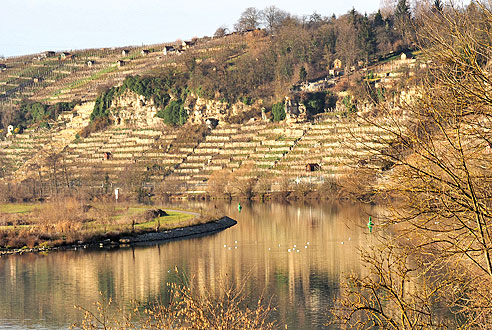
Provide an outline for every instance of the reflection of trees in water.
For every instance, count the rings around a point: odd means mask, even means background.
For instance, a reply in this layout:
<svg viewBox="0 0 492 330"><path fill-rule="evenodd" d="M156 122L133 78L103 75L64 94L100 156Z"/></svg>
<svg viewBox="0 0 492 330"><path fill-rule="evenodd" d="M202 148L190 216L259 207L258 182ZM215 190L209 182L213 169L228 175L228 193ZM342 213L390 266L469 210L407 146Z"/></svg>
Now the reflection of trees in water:
<svg viewBox="0 0 492 330"><path fill-rule="evenodd" d="M242 212L238 214L236 205L217 205L239 221L237 226L211 236L152 246L106 251L68 252L52 253L47 255L11 256L0 260L0 319L7 317L17 319L45 319L68 323L75 319L76 311L71 307L75 304L88 306L99 299L99 290L114 298L116 304L128 304L132 299L144 302L161 298L166 300L166 283L175 281L173 270L175 266L188 275L202 294L207 290L218 294L217 279L225 277L238 284L248 277L246 289L253 299L263 293L274 296L274 302L278 304L277 316L281 322L289 322L292 326L308 324L316 318L321 325L323 316L317 316L334 298L342 272L359 271L359 261L356 250L362 240L360 228L365 222L365 214L359 207L329 205L313 206L278 204L244 204ZM287 252L295 244L301 252Z"/></svg>

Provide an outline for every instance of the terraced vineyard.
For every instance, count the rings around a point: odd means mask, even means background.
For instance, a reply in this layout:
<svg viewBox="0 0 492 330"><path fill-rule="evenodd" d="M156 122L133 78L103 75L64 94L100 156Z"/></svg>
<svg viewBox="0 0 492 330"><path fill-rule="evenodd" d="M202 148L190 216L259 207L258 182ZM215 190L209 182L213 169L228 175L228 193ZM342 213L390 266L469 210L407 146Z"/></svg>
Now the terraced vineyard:
<svg viewBox="0 0 492 330"><path fill-rule="evenodd" d="M223 55L230 64L243 55L243 48L247 47L248 39L237 35L216 39L202 38L182 55L164 53L162 49L170 44L108 49L91 49L57 54L35 55L6 59L6 69L0 70L0 105L8 105L26 98L51 104L56 102L80 99L83 103L71 112L61 114L49 129L31 127L0 142L1 178L9 182L35 182L39 185L74 187L83 186L95 189L107 189L117 186L137 186L150 189L158 188L169 193L202 193L208 191L210 180L215 174L224 173L234 180L261 179L278 186L281 181L290 186L301 182L322 183L327 179L342 177L353 168L366 162L388 137L384 131L331 114L318 118L315 122L289 123L273 123L257 119L244 124L228 124L223 121L216 127L201 131L200 134L190 134L189 127L175 128L159 124L133 126L129 123L116 125L83 138L78 135L88 125L96 97L103 87L118 86L128 75L147 74L164 68L189 65L190 59L195 63L208 60L214 66L216 54ZM268 37L258 37L254 42L266 42ZM127 110L136 109L129 105Z"/></svg>
<svg viewBox="0 0 492 330"><path fill-rule="evenodd" d="M284 124L272 124L258 121L246 124L223 124L207 130L197 138L191 138L181 129L167 127L155 128L130 128L112 127L84 138L76 137L76 130L84 124L83 112L78 116L49 130L27 131L2 142L1 156L3 160L3 178L18 181L41 176L49 181L55 170L67 185L83 185L95 188L107 185L124 185L129 180L139 180L138 184L153 187L160 185L171 192L206 192L210 176L215 172L225 171L237 173L236 179L267 177L277 183L286 179L293 183L300 180L321 183L327 178L341 177L362 160L367 160L382 144L375 143L376 138L382 141L390 138L385 133L349 120L335 117L326 118L316 123ZM55 169L50 164L53 154L57 154L58 164ZM314 163L317 167L311 170L305 168Z"/></svg>
<svg viewBox="0 0 492 330"><path fill-rule="evenodd" d="M163 54L163 47L171 45L176 46L177 42L140 46L80 50L72 51L64 58L61 53L46 55L46 53L9 58L1 62L7 66L4 70L0 69L0 104L8 104L28 98L32 100L48 102L69 101L76 99L89 102L95 100L99 88L116 85L125 79L126 75L144 74L169 66L183 65L179 60L179 54ZM217 40L208 38L198 39L196 45L186 52L197 58L206 58L225 49L241 49L244 41L241 37L231 36ZM149 50L148 54L142 51Z"/></svg>

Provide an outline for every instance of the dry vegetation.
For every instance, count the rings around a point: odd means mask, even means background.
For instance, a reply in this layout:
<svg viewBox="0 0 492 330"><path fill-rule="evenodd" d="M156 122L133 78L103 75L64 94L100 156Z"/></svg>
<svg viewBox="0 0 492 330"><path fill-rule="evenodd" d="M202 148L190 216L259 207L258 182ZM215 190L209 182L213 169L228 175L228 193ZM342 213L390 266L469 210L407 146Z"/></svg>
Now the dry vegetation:
<svg viewBox="0 0 492 330"><path fill-rule="evenodd" d="M228 282L223 279L218 281L218 292L207 291L200 295L190 280L182 277L181 282L168 284L170 298L168 304L156 303L144 308L137 305L131 313L115 312L111 307L111 299L95 303L94 310L78 307L84 314L84 320L79 324L74 324L71 328L84 330L95 329L118 330L145 329L206 330L210 329L225 330L271 330L278 329L278 325L270 320L271 306L260 297L256 304L250 305L246 304L247 295L245 291L245 282L238 284Z"/></svg>
<svg viewBox="0 0 492 330"><path fill-rule="evenodd" d="M207 192L209 197L216 199L228 199L257 200L261 201L268 200L309 200L362 199L361 194L351 193L347 189L352 188L346 178L338 178L338 179L327 177L322 184L296 183L287 177L281 178L269 175L253 175L254 166L244 166L239 169L234 171L227 169L213 172L209 179ZM274 186L278 187L274 192L272 188ZM373 180L373 175L369 178Z"/></svg>
<svg viewBox="0 0 492 330"><path fill-rule="evenodd" d="M106 238L116 238L125 234L129 235L143 232L167 230L209 222L220 218L218 214L206 214L199 216L177 212L163 212L159 209L155 210L147 206L137 206L129 204L117 204L113 202L99 203L86 203L74 198L62 198L40 204L30 204L28 208L20 204L13 204L0 210L0 247L9 249L18 248L51 247L64 245L93 243Z"/></svg>
<svg viewBox="0 0 492 330"><path fill-rule="evenodd" d="M420 87L420 93L411 104L403 104L404 113L381 107L381 112L391 119L391 124L383 127L397 141L387 145L380 154L381 160L392 165L387 180L378 184L381 196L392 203L387 214L378 219L378 223L387 227L361 253L365 273L349 278L340 296L335 313L337 320L346 326L361 329L379 328L392 329L490 329L492 325L490 292L492 288L492 203L491 120L492 108L490 68L492 37L492 15L489 2L473 2L469 7L430 10L421 31L421 40L425 54L432 62L431 73ZM376 126L382 127L376 120L362 118Z"/></svg>

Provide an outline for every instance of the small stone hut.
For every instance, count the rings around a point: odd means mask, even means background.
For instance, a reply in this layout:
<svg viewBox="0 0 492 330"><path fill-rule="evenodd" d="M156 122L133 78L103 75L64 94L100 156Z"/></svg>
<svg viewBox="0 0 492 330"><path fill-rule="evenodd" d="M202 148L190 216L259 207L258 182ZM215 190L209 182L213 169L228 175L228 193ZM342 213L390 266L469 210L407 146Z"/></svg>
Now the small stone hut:
<svg viewBox="0 0 492 330"><path fill-rule="evenodd" d="M321 169L321 165L318 163L308 163L306 166L306 171L309 172L320 171Z"/></svg>
<svg viewBox="0 0 492 330"><path fill-rule="evenodd" d="M342 61L339 59L335 59L333 63L334 69L341 69L342 67Z"/></svg>
<svg viewBox="0 0 492 330"><path fill-rule="evenodd" d="M60 55L60 59L63 60L65 60L70 58L73 56L70 53L66 52L62 52Z"/></svg>
<svg viewBox="0 0 492 330"><path fill-rule="evenodd" d="M195 45L195 42L191 41L183 41L182 43L182 47L183 49L187 49Z"/></svg>
<svg viewBox="0 0 492 330"><path fill-rule="evenodd" d="M174 53L176 53L176 50L174 46L164 46L163 50L163 54L166 55Z"/></svg>

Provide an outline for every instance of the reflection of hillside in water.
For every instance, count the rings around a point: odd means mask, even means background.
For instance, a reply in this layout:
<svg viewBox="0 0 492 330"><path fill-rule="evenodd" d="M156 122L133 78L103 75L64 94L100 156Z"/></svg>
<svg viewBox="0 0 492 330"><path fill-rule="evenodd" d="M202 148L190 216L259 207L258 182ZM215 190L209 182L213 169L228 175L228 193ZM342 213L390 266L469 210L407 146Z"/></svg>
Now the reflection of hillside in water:
<svg viewBox="0 0 492 330"><path fill-rule="evenodd" d="M167 289L166 283L174 280L173 270L176 266L190 276L200 291L219 292L218 279L225 278L240 283L246 278L248 291L254 301L264 291L267 296L274 295L274 303L278 306L277 315L280 321L289 323L289 329L306 329L326 321L326 315L321 315L329 305L337 291L340 276L349 271L358 271L359 259L355 250L363 240L360 235L367 215L357 206L261 204L244 205L240 215L235 204L218 207L224 209L225 213L238 220L237 226L211 236L155 245L107 251L76 251L51 253L44 256L38 255L11 256L0 259L0 321L8 319L18 320L31 319L33 323L50 324L69 324L75 319L77 312L72 308L74 304L86 306L99 299L99 290L114 298L117 304L127 303L131 300L148 301L162 296Z"/></svg>

